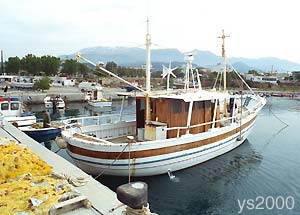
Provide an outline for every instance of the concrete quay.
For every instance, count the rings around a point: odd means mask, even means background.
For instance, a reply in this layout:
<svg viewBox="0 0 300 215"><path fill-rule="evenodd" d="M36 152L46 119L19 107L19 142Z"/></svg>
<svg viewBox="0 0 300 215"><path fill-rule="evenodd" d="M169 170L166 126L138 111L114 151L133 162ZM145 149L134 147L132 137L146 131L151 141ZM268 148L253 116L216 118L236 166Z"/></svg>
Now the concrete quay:
<svg viewBox="0 0 300 215"><path fill-rule="evenodd" d="M22 101L25 103L40 104L42 104L46 95L60 95L63 99L67 97L69 102L84 102L84 93L82 93L78 87L69 87L63 86L57 87L59 86L53 86L48 90L43 92L41 91L37 91L30 89L24 89L20 90L16 89L9 89L8 92L4 93L4 91L0 89L0 95L3 95L13 97L17 97ZM123 93L126 91L125 89L117 88L104 87L103 89L105 98L110 98L113 100L121 99L122 98L118 96L119 93Z"/></svg>
<svg viewBox="0 0 300 215"><path fill-rule="evenodd" d="M39 156L52 167L54 172L61 175L65 175L67 178L72 179L85 178L85 184L74 188L75 190L88 199L91 207L81 207L74 210L66 211L58 214L73 215L101 215L105 214L118 215L122 215L125 210L125 206L117 199L116 193L111 190L97 181L77 167L58 155L51 151L47 149L39 143L35 141L15 127L9 123L6 123L6 125L0 128L0 136L3 138L7 138L7 140L13 140L28 146L28 148Z"/></svg>

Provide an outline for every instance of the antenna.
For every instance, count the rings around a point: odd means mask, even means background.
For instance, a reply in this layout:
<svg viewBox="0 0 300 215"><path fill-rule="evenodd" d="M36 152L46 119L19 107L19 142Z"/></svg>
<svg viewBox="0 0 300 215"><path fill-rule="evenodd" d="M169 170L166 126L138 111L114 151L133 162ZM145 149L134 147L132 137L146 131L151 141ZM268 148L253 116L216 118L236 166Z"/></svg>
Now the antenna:
<svg viewBox="0 0 300 215"><path fill-rule="evenodd" d="M224 28L222 31L222 36L217 37L222 39L222 51L223 63L224 69L223 73L224 85L224 92L226 92L226 61L225 46L225 39L226 37L230 37L229 35L225 36L224 32Z"/></svg>
<svg viewBox="0 0 300 215"><path fill-rule="evenodd" d="M171 68L171 62L170 60L169 66L168 68L163 65L162 64L163 68L162 78L165 78L167 75L167 93L169 90L169 85L170 75L171 75L175 78L176 78L175 74L172 72L177 69L177 67L173 68Z"/></svg>

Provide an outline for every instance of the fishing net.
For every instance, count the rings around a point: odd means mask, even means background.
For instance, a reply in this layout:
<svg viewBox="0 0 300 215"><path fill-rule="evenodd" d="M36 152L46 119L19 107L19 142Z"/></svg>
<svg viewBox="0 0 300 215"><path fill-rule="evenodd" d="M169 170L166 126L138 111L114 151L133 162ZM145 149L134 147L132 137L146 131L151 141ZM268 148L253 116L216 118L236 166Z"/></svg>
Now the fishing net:
<svg viewBox="0 0 300 215"><path fill-rule="evenodd" d="M13 141L7 141L3 145L0 138L0 210L1 215L22 214L48 214L50 208L60 201L61 196L66 193L71 191L71 187L65 179L58 178L51 175L52 167L42 160L34 153L29 149L23 145L17 144Z"/></svg>

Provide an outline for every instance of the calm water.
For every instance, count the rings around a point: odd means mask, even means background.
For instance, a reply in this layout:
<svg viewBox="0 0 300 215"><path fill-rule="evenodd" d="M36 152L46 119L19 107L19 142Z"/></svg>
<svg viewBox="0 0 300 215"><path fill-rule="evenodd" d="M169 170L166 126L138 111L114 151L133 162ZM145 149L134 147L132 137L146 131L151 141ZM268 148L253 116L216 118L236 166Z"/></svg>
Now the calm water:
<svg viewBox="0 0 300 215"><path fill-rule="evenodd" d="M295 215L300 214L300 142L298 131L300 134L300 100L291 100L287 98L269 98L267 104L258 117L255 127L245 143L236 149L224 155L197 166L173 173L180 181L176 183L171 181L166 175L144 178L138 178L132 179L145 181L149 187L149 199L151 211L159 213L161 215L204 214L210 215L237 214L241 210L238 201L253 199L255 208L265 208L264 210L256 209L249 209L244 206L243 211L239 214L276 214L280 215L287 214ZM273 208L271 198L275 199L280 196L284 198L290 196L295 200L294 209L266 209L266 203L258 205L264 197L265 201L268 196L272 196L268 199L269 208ZM114 190L119 185L126 183L127 178L100 176L99 181ZM76 108L73 104L75 115L82 115L90 113L85 110L83 104L77 104ZM118 112L121 103L115 103L112 112ZM59 154L69 160L71 160L64 151L60 151ZM128 103L127 112L132 108L132 102ZM290 126L285 127L284 121ZM290 201L289 207L293 206Z"/></svg>

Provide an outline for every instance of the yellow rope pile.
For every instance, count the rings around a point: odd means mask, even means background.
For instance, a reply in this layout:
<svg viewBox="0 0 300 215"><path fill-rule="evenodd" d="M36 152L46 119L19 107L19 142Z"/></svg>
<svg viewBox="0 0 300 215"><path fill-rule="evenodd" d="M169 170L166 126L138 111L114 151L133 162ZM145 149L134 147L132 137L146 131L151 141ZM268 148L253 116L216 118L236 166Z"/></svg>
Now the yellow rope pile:
<svg viewBox="0 0 300 215"><path fill-rule="evenodd" d="M0 145L0 211L1 215L9 215L24 212L31 214L48 214L50 207L58 202L61 195L71 190L71 188L66 180L58 179L48 175L52 172L52 168L47 163L42 160L34 153L27 148L16 144L13 142Z"/></svg>

